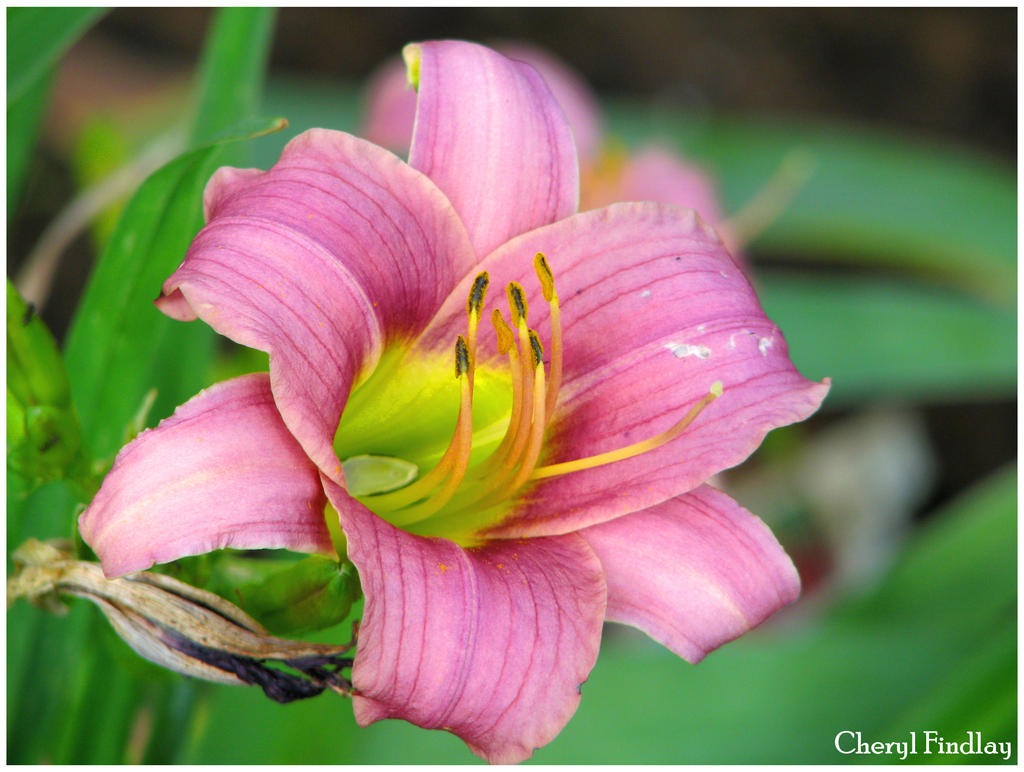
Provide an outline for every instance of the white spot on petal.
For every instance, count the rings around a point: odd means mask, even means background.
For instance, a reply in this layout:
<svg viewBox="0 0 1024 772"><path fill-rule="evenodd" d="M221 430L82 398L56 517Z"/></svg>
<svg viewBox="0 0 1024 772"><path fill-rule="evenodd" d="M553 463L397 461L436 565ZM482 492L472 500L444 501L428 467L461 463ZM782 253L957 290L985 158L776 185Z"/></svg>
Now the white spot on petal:
<svg viewBox="0 0 1024 772"><path fill-rule="evenodd" d="M705 359L710 356L711 350L705 346L671 342L665 344L665 348L672 352L674 356L680 359L689 356L696 356L701 359Z"/></svg>
<svg viewBox="0 0 1024 772"><path fill-rule="evenodd" d="M774 343L774 336L768 338L760 338L758 342L758 348L762 356L767 356L768 349L772 347Z"/></svg>
<svg viewBox="0 0 1024 772"><path fill-rule="evenodd" d="M650 296L652 292L648 289L644 289L640 294L641 299L642 298L646 298Z"/></svg>

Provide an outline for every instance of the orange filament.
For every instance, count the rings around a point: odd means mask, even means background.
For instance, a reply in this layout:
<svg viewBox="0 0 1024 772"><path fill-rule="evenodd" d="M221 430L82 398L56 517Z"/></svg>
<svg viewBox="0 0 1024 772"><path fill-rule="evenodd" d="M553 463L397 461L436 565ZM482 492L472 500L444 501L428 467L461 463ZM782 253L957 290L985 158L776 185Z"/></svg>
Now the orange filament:
<svg viewBox="0 0 1024 772"><path fill-rule="evenodd" d="M532 405L530 401L535 385L536 367L532 366L532 359L529 342L531 333L527 326L525 317L519 317L517 343L519 347L522 385L522 397L519 421L514 430L510 449L508 454L502 462L503 467L507 466L509 461L514 463L521 453L526 443L528 434L532 419Z"/></svg>
<svg viewBox="0 0 1024 772"><path fill-rule="evenodd" d="M501 447L483 464L492 471L481 479L481 485L456 501L455 511L461 511L468 508L485 509L507 498L522 486L535 466L540 454L547 422L544 409L546 395L542 345L535 331L528 330L530 371L520 423L528 428L516 432L512 446L503 452ZM525 351L523 358L528 358Z"/></svg>
<svg viewBox="0 0 1024 772"><path fill-rule="evenodd" d="M498 485L512 473L516 461L520 456L527 441L532 413L530 398L534 388L535 372L528 349L530 332L527 326L528 305L522 287L514 282L507 286L510 315L518 330L515 338L497 309L492 317L499 340L499 346L509 345L513 384L513 410L506 432L498 449L480 466L477 477L491 477L491 483L486 490ZM496 469L500 469L498 479L492 476Z"/></svg>
<svg viewBox="0 0 1024 772"><path fill-rule="evenodd" d="M427 496L449 477L449 472L457 467L463 454L468 460L472 434L472 391L468 375L472 365L467 345L463 337L459 336L456 345L456 376L460 382L460 408L453 438L438 464L427 474L405 487L388 493L377 494L367 498L375 512L392 512L406 507ZM459 474L460 481L465 470Z"/></svg>
<svg viewBox="0 0 1024 772"><path fill-rule="evenodd" d="M543 438L547 423L545 409L546 396L542 349L538 336L531 329L530 339L535 371L534 378L532 417L528 443L517 473L507 488L496 491L492 496L500 500L515 492L526 480L536 465L540 454Z"/></svg>
<svg viewBox="0 0 1024 772"><path fill-rule="evenodd" d="M520 419L524 397L523 388L524 379L521 367L519 350L512 331L505 322L499 309L493 309L492 322L495 328L499 353L508 353L512 381L513 399L509 423L500 445L478 468L475 477L482 477L490 473L500 460L506 456L515 439Z"/></svg>
<svg viewBox="0 0 1024 772"><path fill-rule="evenodd" d="M551 324L550 377L545 372L543 347L537 333L528 327L528 305L523 287L512 281L506 289L511 325L507 324L498 308L491 313L499 353L508 354L512 389L512 404L507 429L498 447L467 476L472 447L472 404L478 328L489 279L485 272L476 277L467 300L467 337L458 336L455 349L455 373L460 385L460 406L454 434L442 458L432 470L403 489L362 497L363 502L398 527L428 519L445 508L448 514L485 509L512 497L528 482L588 469L632 457L661 446L678 437L723 390L721 382L715 382L704 396L670 429L654 437L622 448L573 461L538 466L546 430L556 406L562 375L562 334L559 305L552 272L543 253L536 253L534 265L544 299L549 304Z"/></svg>
<svg viewBox="0 0 1024 772"><path fill-rule="evenodd" d="M392 524L398 526L407 525L427 518L441 510L451 499L463 481L469 463L472 444L472 396L468 377L463 373L459 375L461 388L461 402L458 423L450 448L456 448L451 464L451 470L443 485L423 501L393 514L388 518Z"/></svg>

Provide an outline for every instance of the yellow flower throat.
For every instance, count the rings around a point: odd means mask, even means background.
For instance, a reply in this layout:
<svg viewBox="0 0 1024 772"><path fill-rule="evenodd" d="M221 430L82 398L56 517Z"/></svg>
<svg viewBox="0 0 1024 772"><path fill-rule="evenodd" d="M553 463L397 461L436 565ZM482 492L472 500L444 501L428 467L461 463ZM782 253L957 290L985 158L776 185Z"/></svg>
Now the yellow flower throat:
<svg viewBox="0 0 1024 772"><path fill-rule="evenodd" d="M506 518L515 502L538 480L587 469L638 455L661 446L679 436L709 403L723 392L719 381L674 426L653 438L594 456L547 465L540 465L545 436L555 409L562 380L562 332L560 310L553 275L543 253L536 254L534 268L550 313L549 369L545 371L544 348L536 332L528 326L528 305L523 287L514 281L506 287L510 325L497 307L490 316L496 334L498 353L507 355L511 390L511 408L490 426L504 423L504 432L499 441L493 429L474 432L474 394L479 376L488 378L488 392L495 392L493 374L477 369L478 330L489 281L487 272L477 275L467 298L467 334L457 338L454 351L454 372L460 391L459 411L451 441L431 470L417 478L418 466L397 456L372 454L342 455L350 492L369 509L396 526L415 533L444 536L467 546L478 542L477 532ZM475 439L494 447L484 458L471 461ZM347 424L343 417L335 448L344 453L338 445ZM348 407L358 407L358 389ZM357 433L349 426L347 435ZM371 389L380 394L377 383Z"/></svg>

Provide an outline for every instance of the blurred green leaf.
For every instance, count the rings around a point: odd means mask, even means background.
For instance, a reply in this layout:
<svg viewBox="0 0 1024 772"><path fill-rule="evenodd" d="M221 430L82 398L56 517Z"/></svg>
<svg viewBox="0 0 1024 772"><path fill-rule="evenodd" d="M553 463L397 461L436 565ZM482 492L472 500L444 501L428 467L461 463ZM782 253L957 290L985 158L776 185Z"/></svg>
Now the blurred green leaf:
<svg viewBox="0 0 1024 772"><path fill-rule="evenodd" d="M215 334L204 325L185 325L172 321L153 309L151 303L165 278L177 267L202 223L201 192L213 170L220 164L220 150L225 144L279 128L279 119L246 126L245 133L183 154L150 177L133 197L99 261L73 321L66 346L66 360L72 379L72 393L82 421L84 435L94 456L103 458L120 446L123 431L150 387L161 388L163 403L179 404L204 386ZM161 345L168 345L180 357L171 373L153 353ZM204 355L190 362L187 357L197 351Z"/></svg>
<svg viewBox="0 0 1024 772"><path fill-rule="evenodd" d="M8 388L24 405L52 405L58 407L68 407L70 403L70 393L67 375L57 344L46 325L31 306L24 301L11 281L7 279L6 309L7 361Z"/></svg>
<svg viewBox="0 0 1024 772"><path fill-rule="evenodd" d="M254 144L254 162L260 168L270 168L278 159L285 144L300 133L311 128L324 128L352 132L356 131L359 118L359 93L355 88L336 81L324 81L272 73L266 85L262 110L266 114L287 116L289 123L288 129Z"/></svg>
<svg viewBox="0 0 1024 772"><path fill-rule="evenodd" d="M962 742L969 732L981 732L985 741L1015 738L1017 721L1017 625L1006 624L993 629L990 636L979 642L978 648L965 656L959 667L945 674L903 713L893 720L887 729L882 730L879 736L896 737L914 727L936 730L940 736ZM949 756L934 754L917 758L908 758L907 762L927 761L931 763L949 763ZM969 760L978 763L1002 762L1007 760L975 753Z"/></svg>
<svg viewBox="0 0 1024 772"><path fill-rule="evenodd" d="M58 60L84 31L104 13L106 9L41 7L7 8L7 218L11 217L15 209L49 91L52 71Z"/></svg>
<svg viewBox="0 0 1024 772"><path fill-rule="evenodd" d="M971 398L1008 398L1016 392L1016 315L956 291L893 280L835 275L809 277L787 273L765 271L754 278L765 310L783 331L794 363L804 375L817 380L829 375L834 383L827 402L831 406L897 397L912 400Z"/></svg>
<svg viewBox="0 0 1024 772"><path fill-rule="evenodd" d="M89 119L76 138L70 160L77 188L82 191L102 182L132 161L132 143L124 128L107 115ZM96 251L101 251L116 225L128 197L125 195L107 206L91 223L92 243Z"/></svg>
<svg viewBox="0 0 1024 772"><path fill-rule="evenodd" d="M8 106L35 85L81 34L107 10L99 8L17 7L7 9L7 96Z"/></svg>
<svg viewBox="0 0 1024 772"><path fill-rule="evenodd" d="M9 221L15 211L45 106L52 78L46 72L17 98L8 101L7 112L7 215Z"/></svg>
<svg viewBox="0 0 1024 772"><path fill-rule="evenodd" d="M210 141L242 119L254 115L260 102L276 12L274 8L251 8L229 7L218 10L201 62L198 85L199 93L197 113L192 132L193 143Z"/></svg>
<svg viewBox="0 0 1024 772"><path fill-rule="evenodd" d="M808 154L814 163L814 174L780 215L754 242L757 248L788 258L806 258L905 270L975 292L1010 307L1015 300L1017 243L1016 182L1012 166L960 148L877 131L814 121L753 116L716 118L700 121L686 115L658 114L635 106L617 105L608 112L612 130L634 144L661 135L709 167L720 183L731 213L737 211L765 185L786 156L796 149Z"/></svg>

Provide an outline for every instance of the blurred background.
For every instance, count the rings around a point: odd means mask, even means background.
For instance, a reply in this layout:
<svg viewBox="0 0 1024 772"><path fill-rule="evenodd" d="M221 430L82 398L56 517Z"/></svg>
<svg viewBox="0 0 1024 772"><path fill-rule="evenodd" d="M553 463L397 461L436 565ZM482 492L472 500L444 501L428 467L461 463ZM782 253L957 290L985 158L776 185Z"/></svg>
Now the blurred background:
<svg viewBox="0 0 1024 772"><path fill-rule="evenodd" d="M808 161L809 175L743 249L765 307L785 333L794 362L808 378L833 377L834 389L821 412L806 423L774 432L750 461L723 476L723 487L769 523L799 565L805 597L761 628L691 667L632 630L611 626L578 713L560 737L533 756L540 763L834 763L895 760L839 755L832 744L837 731L860 730L870 739L905 739L908 731L934 729L959 743L969 730L1016 744L1016 261L1017 9L508 9L283 9L255 20L233 57L254 59L247 88L256 114L289 118L287 130L245 144L231 162L268 168L287 139L312 125L357 131L364 116L367 79L409 41L446 37L531 43L560 58L593 88L603 113L608 146L635 148L656 140L703 168L716 181L726 216L743 211L795 152ZM209 93L215 10L132 8L81 17L28 86L8 83L8 274L65 347L75 400L75 322L89 274L107 250L124 201L149 173L190 146L198 135L183 128ZM333 695L280 707L253 690L187 682L140 663L81 602L62 620L20 602L8 616L8 762L367 763L473 762L459 739L393 721L357 730L348 705ZM66 536L74 502L60 482L13 488L8 480L8 552L26 537ZM131 417L147 387L162 386L148 422L155 423L201 386L254 365L247 355L222 345L191 383L160 384L160 347L152 345L153 357L118 397ZM89 666L72 661L75 639L94 642ZM12 36L24 21L8 14L8 69L16 74ZM162 276L131 302L144 315ZM99 675L110 661L129 675L105 685ZM113 704L106 721L81 717L104 700ZM108 414L82 415L87 444L91 425L108 426ZM33 128L15 136L23 112Z"/></svg>

